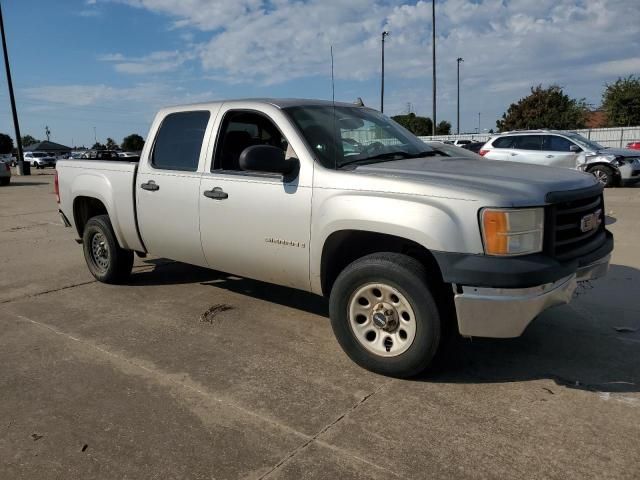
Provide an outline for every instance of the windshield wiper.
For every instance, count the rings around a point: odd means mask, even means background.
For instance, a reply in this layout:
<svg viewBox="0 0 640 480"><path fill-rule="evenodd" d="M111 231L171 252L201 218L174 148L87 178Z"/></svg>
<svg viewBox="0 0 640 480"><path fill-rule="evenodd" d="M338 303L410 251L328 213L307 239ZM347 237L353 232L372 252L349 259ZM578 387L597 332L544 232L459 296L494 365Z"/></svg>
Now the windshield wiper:
<svg viewBox="0 0 640 480"><path fill-rule="evenodd" d="M365 158L355 159L341 164L340 167L363 162L369 162L374 163L377 161L382 161L400 159L420 158L430 156L442 155L441 152L434 150L425 151L416 153L411 153L404 151L387 152Z"/></svg>

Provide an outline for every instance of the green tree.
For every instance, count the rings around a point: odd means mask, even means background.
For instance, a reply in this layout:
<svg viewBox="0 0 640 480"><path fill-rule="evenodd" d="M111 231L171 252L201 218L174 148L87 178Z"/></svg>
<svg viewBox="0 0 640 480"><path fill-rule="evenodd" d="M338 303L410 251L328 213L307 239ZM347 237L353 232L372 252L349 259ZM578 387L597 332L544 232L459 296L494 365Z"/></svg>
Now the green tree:
<svg viewBox="0 0 640 480"><path fill-rule="evenodd" d="M111 138L107 138L106 145L105 145L107 150L113 150L118 148L118 144Z"/></svg>
<svg viewBox="0 0 640 480"><path fill-rule="evenodd" d="M451 123L443 120L436 125L436 135L449 135L451 132Z"/></svg>
<svg viewBox="0 0 640 480"><path fill-rule="evenodd" d="M95 142L91 148L93 150L106 150L106 146L98 142Z"/></svg>
<svg viewBox="0 0 640 480"><path fill-rule="evenodd" d="M122 143L121 148L126 151L137 152L142 150L145 143L143 137L137 134L131 134L123 139Z"/></svg>
<svg viewBox="0 0 640 480"><path fill-rule="evenodd" d="M39 142L41 141L35 138L30 135L25 135L23 136L22 137L22 145L24 146L28 146Z"/></svg>
<svg viewBox="0 0 640 480"><path fill-rule="evenodd" d="M427 136L432 134L432 120L427 117L416 116L414 112L409 114L399 115L390 117L395 121L413 133L418 136Z"/></svg>
<svg viewBox="0 0 640 480"><path fill-rule="evenodd" d="M2 133L0 133L0 154L9 154L13 152L13 148L14 148L12 139L9 135Z"/></svg>
<svg viewBox="0 0 640 480"><path fill-rule="evenodd" d="M552 85L546 89L540 85L531 88L531 94L510 105L508 109L496 123L498 131L545 128L554 129L576 129L585 127L587 108L585 99L573 99L564 93L561 87L557 85Z"/></svg>
<svg viewBox="0 0 640 480"><path fill-rule="evenodd" d="M602 99L602 107L607 116L607 124L612 127L619 126L635 126L640 125L640 78L632 76L625 78L620 78L612 84L606 84Z"/></svg>

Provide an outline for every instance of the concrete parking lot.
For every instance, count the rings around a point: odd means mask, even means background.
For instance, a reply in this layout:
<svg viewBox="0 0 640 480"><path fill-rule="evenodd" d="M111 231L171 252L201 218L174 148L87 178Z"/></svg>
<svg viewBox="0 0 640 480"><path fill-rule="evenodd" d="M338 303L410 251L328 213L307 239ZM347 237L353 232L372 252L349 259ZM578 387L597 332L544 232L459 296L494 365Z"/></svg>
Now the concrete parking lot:
<svg viewBox="0 0 640 480"><path fill-rule="evenodd" d="M324 300L298 291L276 287L161 259L138 259L129 286L110 286L95 282L86 269L81 248L58 220L51 170L28 177L13 177L11 185L0 190L0 478L132 478L300 479L479 478L550 478L637 479L640 475L640 188L609 189L606 194L610 228L616 236L616 248L609 277L595 282L570 304L544 313L518 340L460 340L450 351L443 371L410 381L394 380L369 373L350 363L333 338ZM217 315L203 315L208 309L217 306Z"/></svg>

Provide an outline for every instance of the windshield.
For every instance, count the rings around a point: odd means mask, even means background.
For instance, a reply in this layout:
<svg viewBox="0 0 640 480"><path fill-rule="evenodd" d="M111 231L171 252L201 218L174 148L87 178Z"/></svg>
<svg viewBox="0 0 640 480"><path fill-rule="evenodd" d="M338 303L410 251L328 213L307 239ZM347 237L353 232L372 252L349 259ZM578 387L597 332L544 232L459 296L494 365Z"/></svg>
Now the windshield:
<svg viewBox="0 0 640 480"><path fill-rule="evenodd" d="M31 155L34 157L39 158L46 157L47 155L47 154L40 152L35 152Z"/></svg>
<svg viewBox="0 0 640 480"><path fill-rule="evenodd" d="M395 122L374 110L360 107L328 106L303 106L285 108L284 111L288 113L323 166L330 168L340 168L350 164L362 164L433 154L433 149Z"/></svg>
<svg viewBox="0 0 640 480"><path fill-rule="evenodd" d="M591 141L587 139L581 135L574 133L569 133L565 135L583 148L587 150L595 150L595 151L604 149L604 147L595 142Z"/></svg>

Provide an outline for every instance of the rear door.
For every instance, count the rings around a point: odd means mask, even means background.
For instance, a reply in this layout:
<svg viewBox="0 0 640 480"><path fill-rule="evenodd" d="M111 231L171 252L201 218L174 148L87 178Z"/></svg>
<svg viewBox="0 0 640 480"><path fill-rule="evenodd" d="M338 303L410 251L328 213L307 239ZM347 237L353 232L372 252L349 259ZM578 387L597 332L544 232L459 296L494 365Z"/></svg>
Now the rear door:
<svg viewBox="0 0 640 480"><path fill-rule="evenodd" d="M541 165L546 165L548 160L542 152L542 147L543 135L518 135L513 137L514 141L512 148L509 151L509 156L508 160L523 163L529 163Z"/></svg>
<svg viewBox="0 0 640 480"><path fill-rule="evenodd" d="M492 160L501 160L503 161L511 159L511 148L513 145L515 137L511 136L503 136L495 139L487 149L489 152L485 154L485 158Z"/></svg>
<svg viewBox="0 0 640 480"><path fill-rule="evenodd" d="M200 240L199 221L199 189L206 148L204 140L208 138L215 111L206 109L174 112L168 114L162 119L150 149L146 148L140 161L140 169L136 179L137 214L141 237L148 251L155 255L202 266L206 264Z"/></svg>
<svg viewBox="0 0 640 480"><path fill-rule="evenodd" d="M575 168L577 159L579 153L571 151L571 146L576 145L566 138L556 135L545 135L543 142L543 154L547 165L570 168Z"/></svg>

